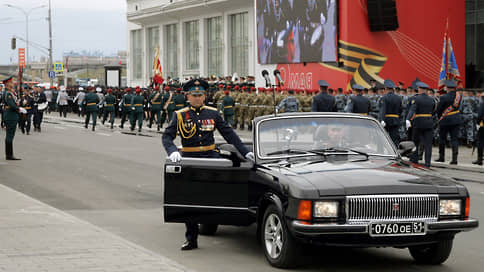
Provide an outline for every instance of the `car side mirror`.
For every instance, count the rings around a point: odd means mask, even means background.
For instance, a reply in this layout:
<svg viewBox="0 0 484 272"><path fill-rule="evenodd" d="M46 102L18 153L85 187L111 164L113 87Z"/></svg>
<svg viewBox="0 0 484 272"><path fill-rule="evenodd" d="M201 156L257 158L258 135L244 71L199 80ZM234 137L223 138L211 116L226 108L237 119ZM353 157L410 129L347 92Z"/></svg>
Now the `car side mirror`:
<svg viewBox="0 0 484 272"><path fill-rule="evenodd" d="M414 142L410 141L406 141L399 143L398 147L398 151L401 156L406 156L415 151L415 146Z"/></svg>

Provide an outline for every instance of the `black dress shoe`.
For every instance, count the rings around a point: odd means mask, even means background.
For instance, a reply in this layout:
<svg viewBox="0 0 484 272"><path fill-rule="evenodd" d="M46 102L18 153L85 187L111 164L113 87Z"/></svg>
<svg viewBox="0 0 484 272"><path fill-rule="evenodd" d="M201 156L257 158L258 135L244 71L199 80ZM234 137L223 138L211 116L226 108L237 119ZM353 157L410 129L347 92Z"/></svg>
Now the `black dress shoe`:
<svg viewBox="0 0 484 272"><path fill-rule="evenodd" d="M193 241L188 240L184 242L181 248L181 250L188 250L197 249L198 247L197 241L195 241L197 240Z"/></svg>

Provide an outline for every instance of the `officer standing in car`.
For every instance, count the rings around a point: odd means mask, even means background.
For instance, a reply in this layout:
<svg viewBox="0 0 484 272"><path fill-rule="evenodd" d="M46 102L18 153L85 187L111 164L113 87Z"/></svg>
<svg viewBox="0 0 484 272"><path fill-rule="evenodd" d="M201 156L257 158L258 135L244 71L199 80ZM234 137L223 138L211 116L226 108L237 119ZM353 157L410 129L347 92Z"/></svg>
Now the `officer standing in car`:
<svg viewBox="0 0 484 272"><path fill-rule="evenodd" d="M397 146L399 142L399 136L400 116L402 112L402 99L397 95L393 91L396 86L392 80L387 79L384 82L385 91L387 92L382 99L382 106L380 110L379 120L390 136L395 145Z"/></svg>
<svg viewBox="0 0 484 272"><path fill-rule="evenodd" d="M313 98L312 109L313 112L336 112L337 110L337 106L335 98L327 92L329 85L325 80L320 80L319 79L318 84L320 87L320 93Z"/></svg>
<svg viewBox="0 0 484 272"><path fill-rule="evenodd" d="M406 120L406 125L407 129L411 126L413 126L412 133L413 133L412 138L417 149L410 157L410 161L414 163L418 163L418 152L422 142L425 154L425 166L430 168L431 160L433 131L433 121L432 116L436 110L436 104L434 99L427 94L428 85L422 82L417 82L416 85L418 88L418 94L411 102L410 108ZM410 121L413 119L412 124Z"/></svg>
<svg viewBox="0 0 484 272"><path fill-rule="evenodd" d="M254 154L248 150L234 131L223 119L216 108L208 107L203 105L205 98L205 93L209 86L206 81L199 79L195 79L187 82L183 87L184 91L188 94L189 106L176 111L170 124L166 129L162 137L162 143L172 163L182 161L182 157L207 158L219 158L219 153L215 151L215 147L214 130L217 129L227 142L234 145L241 154L246 158L250 160L254 160ZM186 222L186 242L182 245L181 250L189 250L198 248L197 238L198 236L198 222ZM181 137L182 149L182 154L179 153L177 148L173 141L178 133Z"/></svg>

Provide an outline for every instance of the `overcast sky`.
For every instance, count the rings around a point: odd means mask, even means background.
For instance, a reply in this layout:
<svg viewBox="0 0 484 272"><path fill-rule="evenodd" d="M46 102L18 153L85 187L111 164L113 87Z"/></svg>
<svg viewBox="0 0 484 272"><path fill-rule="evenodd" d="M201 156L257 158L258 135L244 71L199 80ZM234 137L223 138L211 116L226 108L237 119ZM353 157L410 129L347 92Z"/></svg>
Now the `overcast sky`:
<svg viewBox="0 0 484 272"><path fill-rule="evenodd" d="M116 54L118 50L126 50L127 46L126 27L126 0L51 0L53 31L53 48L54 60L60 60L64 52L71 51L101 51L106 55ZM48 5L49 0L0 0L0 64L17 63L18 50L11 50L11 39L14 35L25 38L26 27L24 14L19 10L6 7L5 4L10 4L20 7L27 11L34 7L38 7L44 4ZM48 7L33 10L29 16L29 40L38 44L48 47L49 43L48 13ZM30 61L38 60L45 54L30 45ZM25 47L25 42L17 40L17 47Z"/></svg>

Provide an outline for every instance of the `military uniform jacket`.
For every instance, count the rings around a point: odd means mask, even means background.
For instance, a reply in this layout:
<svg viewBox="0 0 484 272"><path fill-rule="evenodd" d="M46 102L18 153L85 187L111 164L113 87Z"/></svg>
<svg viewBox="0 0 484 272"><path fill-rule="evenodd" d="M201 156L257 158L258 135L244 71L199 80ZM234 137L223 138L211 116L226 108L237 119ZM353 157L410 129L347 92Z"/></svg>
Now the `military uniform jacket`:
<svg viewBox="0 0 484 272"><path fill-rule="evenodd" d="M335 112L337 111L337 107L335 98L327 93L323 92L317 95L313 97L312 110L314 112Z"/></svg>
<svg viewBox="0 0 484 272"><path fill-rule="evenodd" d="M402 113L402 98L392 92L389 93L382 97L382 106L380 110L380 118L378 119L385 121L387 126L400 126L400 116Z"/></svg>
<svg viewBox="0 0 484 272"><path fill-rule="evenodd" d="M235 102L233 98L229 95L226 95L222 100L220 108L223 111L224 115L234 115L234 110Z"/></svg>
<svg viewBox="0 0 484 272"><path fill-rule="evenodd" d="M116 99L113 95L109 94L105 96L104 97L103 101L104 105L104 109L109 112L114 111L114 106Z"/></svg>
<svg viewBox="0 0 484 272"><path fill-rule="evenodd" d="M369 114L371 106L370 100L362 95L358 94L360 95L355 95L350 98L347 106L345 110L347 112L357 113L367 115Z"/></svg>
<svg viewBox="0 0 484 272"><path fill-rule="evenodd" d="M180 94L176 94L178 95L174 95L173 100L173 101L175 105L175 110L178 110L185 107L186 100L184 95Z"/></svg>
<svg viewBox="0 0 484 272"><path fill-rule="evenodd" d="M100 101L98 96L94 93L90 93L86 94L82 103L81 104L85 106L86 112L97 112L98 110L98 104Z"/></svg>
<svg viewBox="0 0 484 272"><path fill-rule="evenodd" d="M19 112L19 108L17 102L17 98L13 92L9 91L6 89L3 96L4 98L4 104L5 104L3 116L3 120L6 121L18 121L19 117L18 112Z"/></svg>
<svg viewBox="0 0 484 272"><path fill-rule="evenodd" d="M129 93L128 93L124 95L122 100L123 110L126 111L131 111L131 103L133 95Z"/></svg>
<svg viewBox="0 0 484 272"><path fill-rule="evenodd" d="M39 104L47 102L47 100L45 94L42 92L38 93L34 93L34 110L37 110L38 104Z"/></svg>
<svg viewBox="0 0 484 272"><path fill-rule="evenodd" d="M133 108L134 106L134 112L140 113L138 112L144 112L144 96L140 95L134 95L136 96L132 96L131 100L131 104Z"/></svg>
<svg viewBox="0 0 484 272"><path fill-rule="evenodd" d="M285 98L284 98L278 106L277 109L279 110L284 107L285 108L285 112L297 112L299 109L299 103L298 99L293 96L289 96Z"/></svg>
<svg viewBox="0 0 484 272"><path fill-rule="evenodd" d="M27 112L27 114L31 114L33 111L34 101L32 97L30 96L24 96L24 98L22 102L22 106Z"/></svg>
<svg viewBox="0 0 484 272"><path fill-rule="evenodd" d="M156 92L152 94L151 95L149 99L150 104L151 102L151 107L152 111L159 111L162 109L163 95L160 93ZM156 99L153 98L157 97L156 98Z"/></svg>
<svg viewBox="0 0 484 272"><path fill-rule="evenodd" d="M224 121L222 117L215 108L204 106L199 108L187 107L175 112L174 117L172 121L163 134L162 141L164 147L168 155L178 150L173 141L178 133L181 137L181 142L183 147L196 148L200 147L200 151L209 150L211 146L215 144L214 135L214 131L216 128L227 142L234 145L240 153L244 156L249 152L238 136L230 126Z"/></svg>
<svg viewBox="0 0 484 272"><path fill-rule="evenodd" d="M433 129L433 120L432 116L435 112L436 108L435 100L431 97L426 94L427 93L423 93L415 96L411 101L409 112L407 116L407 120L413 120L413 127L417 128L426 129Z"/></svg>
<svg viewBox="0 0 484 272"><path fill-rule="evenodd" d="M477 122L480 126L484 128L484 97L481 97L481 102L478 111L477 118Z"/></svg>
<svg viewBox="0 0 484 272"><path fill-rule="evenodd" d="M449 126L458 125L462 123L462 118L459 109L462 102L462 98L459 93L460 98L459 101L456 101L456 97L457 95L456 91L452 91L440 97L440 101L437 107L437 114L440 119L441 117L440 125ZM449 107L452 107L449 113L442 118L445 112Z"/></svg>

